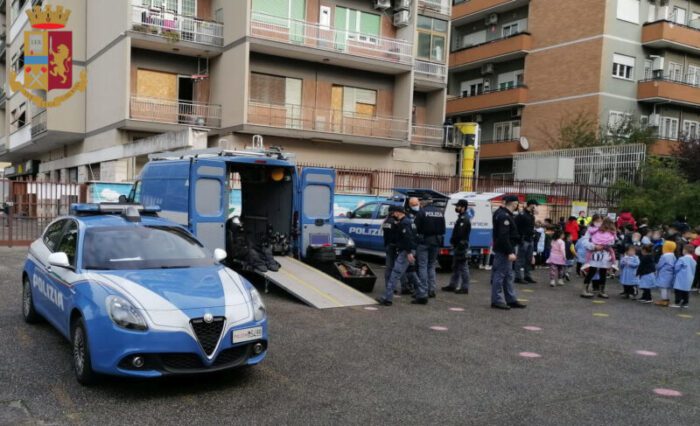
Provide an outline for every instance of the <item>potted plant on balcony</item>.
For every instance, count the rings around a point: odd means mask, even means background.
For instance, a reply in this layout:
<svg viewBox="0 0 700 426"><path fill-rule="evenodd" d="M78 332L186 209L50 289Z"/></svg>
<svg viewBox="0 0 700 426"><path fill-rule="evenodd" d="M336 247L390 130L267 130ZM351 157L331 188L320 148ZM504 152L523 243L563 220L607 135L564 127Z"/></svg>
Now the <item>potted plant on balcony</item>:
<svg viewBox="0 0 700 426"><path fill-rule="evenodd" d="M144 24L134 24L132 28L135 31L139 32L146 33L150 32L148 26Z"/></svg>
<svg viewBox="0 0 700 426"><path fill-rule="evenodd" d="M180 35L178 31L167 29L169 30L163 30L162 35L166 38L168 42L172 43L176 43L180 41Z"/></svg>

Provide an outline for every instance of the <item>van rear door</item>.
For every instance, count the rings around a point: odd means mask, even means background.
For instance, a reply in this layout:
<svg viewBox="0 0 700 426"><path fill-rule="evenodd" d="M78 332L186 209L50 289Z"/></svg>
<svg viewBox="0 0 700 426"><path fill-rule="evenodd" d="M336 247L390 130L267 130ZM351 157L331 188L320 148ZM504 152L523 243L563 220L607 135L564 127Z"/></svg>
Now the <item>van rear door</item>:
<svg viewBox="0 0 700 426"><path fill-rule="evenodd" d="M331 245L333 232L335 173L333 169L319 168L303 168L300 178L300 183L298 187L301 233L300 247L301 257L306 257L307 248L311 245L318 246Z"/></svg>
<svg viewBox="0 0 700 426"><path fill-rule="evenodd" d="M225 161L206 159L193 159L190 187L190 201L189 205L190 213L190 219L189 228L206 247L212 250L218 248L225 249L225 222L227 218L228 202L229 195L226 189L226 171L227 165Z"/></svg>

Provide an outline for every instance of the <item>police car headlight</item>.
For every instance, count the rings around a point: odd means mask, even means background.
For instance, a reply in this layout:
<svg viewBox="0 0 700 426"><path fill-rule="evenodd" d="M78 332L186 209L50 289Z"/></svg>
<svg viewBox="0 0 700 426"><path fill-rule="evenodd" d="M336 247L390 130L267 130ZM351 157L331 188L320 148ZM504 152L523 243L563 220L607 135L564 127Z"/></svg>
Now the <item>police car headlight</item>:
<svg viewBox="0 0 700 426"><path fill-rule="evenodd" d="M251 287L250 291L251 299L253 305L254 315L254 321L260 321L265 318L266 314L266 308L259 293L256 289Z"/></svg>
<svg viewBox="0 0 700 426"><path fill-rule="evenodd" d="M120 327L132 330L144 331L148 328L145 320L143 316L131 303L120 297L116 296L109 296L106 300L107 310L112 321Z"/></svg>
<svg viewBox="0 0 700 426"><path fill-rule="evenodd" d="M353 239L352 238L348 238L346 246L349 247L354 247L355 245L355 243Z"/></svg>

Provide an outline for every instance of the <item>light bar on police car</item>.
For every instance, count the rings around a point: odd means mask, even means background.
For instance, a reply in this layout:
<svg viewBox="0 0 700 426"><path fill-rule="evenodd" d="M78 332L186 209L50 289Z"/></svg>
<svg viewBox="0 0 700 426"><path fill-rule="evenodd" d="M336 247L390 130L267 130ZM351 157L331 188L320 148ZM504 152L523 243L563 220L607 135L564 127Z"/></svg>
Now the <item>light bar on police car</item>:
<svg viewBox="0 0 700 426"><path fill-rule="evenodd" d="M87 213L109 213L116 214L121 213L126 209L130 207L135 208L140 213L156 213L161 211L160 206L156 205L150 206L145 206L138 204L110 203L73 203L70 208L71 212L76 214Z"/></svg>

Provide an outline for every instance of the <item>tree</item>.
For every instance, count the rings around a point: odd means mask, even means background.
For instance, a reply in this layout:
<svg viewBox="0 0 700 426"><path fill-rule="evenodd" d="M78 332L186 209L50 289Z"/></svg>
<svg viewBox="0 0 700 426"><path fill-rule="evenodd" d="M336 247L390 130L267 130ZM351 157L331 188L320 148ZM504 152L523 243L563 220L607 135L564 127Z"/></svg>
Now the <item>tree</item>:
<svg viewBox="0 0 700 426"><path fill-rule="evenodd" d="M638 124L631 114L625 115L621 120L604 126L599 126L595 115L583 112L562 118L555 129L544 127L542 131L549 149L566 149L642 143L648 145L654 142L654 133L652 129Z"/></svg>
<svg viewBox="0 0 700 426"><path fill-rule="evenodd" d="M700 138L681 140L675 147L672 154L678 159L679 168L690 182L700 182L700 155Z"/></svg>
<svg viewBox="0 0 700 426"><path fill-rule="evenodd" d="M619 182L614 189L620 194L619 209L624 210L629 210L637 217L648 217L652 223L659 224L671 224L679 215L687 216L690 223L694 225L700 224L700 211L697 206L700 195L700 183L689 183L681 171L678 160L673 159L663 159L651 157L647 161L642 169L643 179L641 184Z"/></svg>

